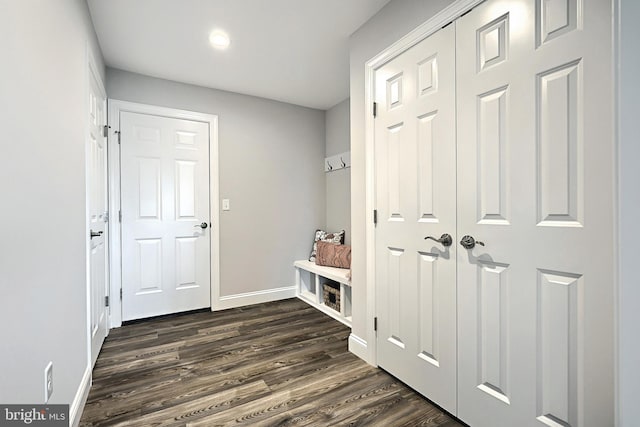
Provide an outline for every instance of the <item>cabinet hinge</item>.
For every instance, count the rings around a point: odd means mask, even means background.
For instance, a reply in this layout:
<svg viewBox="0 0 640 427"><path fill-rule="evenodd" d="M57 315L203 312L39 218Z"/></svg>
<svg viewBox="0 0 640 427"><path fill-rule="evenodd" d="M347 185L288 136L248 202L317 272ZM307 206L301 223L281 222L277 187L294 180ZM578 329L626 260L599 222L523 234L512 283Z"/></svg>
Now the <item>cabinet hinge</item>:
<svg viewBox="0 0 640 427"><path fill-rule="evenodd" d="M117 136L117 140L118 144L121 144L121 132L119 131L115 131L115 133Z"/></svg>
<svg viewBox="0 0 640 427"><path fill-rule="evenodd" d="M376 331L377 333L378 327L378 321L377 317L374 317L374 331Z"/></svg>
<svg viewBox="0 0 640 427"><path fill-rule="evenodd" d="M120 209L118 215L119 220L120 224L122 221L122 213Z"/></svg>
<svg viewBox="0 0 640 427"><path fill-rule="evenodd" d="M109 307L109 296L105 296L105 307Z"/></svg>
<svg viewBox="0 0 640 427"><path fill-rule="evenodd" d="M374 102L373 105L373 117L375 118L377 115L377 102Z"/></svg>
<svg viewBox="0 0 640 427"><path fill-rule="evenodd" d="M374 225L377 225L377 209L374 209L373 212L373 219Z"/></svg>
<svg viewBox="0 0 640 427"><path fill-rule="evenodd" d="M122 300L123 295L123 291L121 287L120 289L120 300Z"/></svg>
<svg viewBox="0 0 640 427"><path fill-rule="evenodd" d="M103 137L107 137L108 135L108 130L109 126L108 125L104 125L103 130Z"/></svg>

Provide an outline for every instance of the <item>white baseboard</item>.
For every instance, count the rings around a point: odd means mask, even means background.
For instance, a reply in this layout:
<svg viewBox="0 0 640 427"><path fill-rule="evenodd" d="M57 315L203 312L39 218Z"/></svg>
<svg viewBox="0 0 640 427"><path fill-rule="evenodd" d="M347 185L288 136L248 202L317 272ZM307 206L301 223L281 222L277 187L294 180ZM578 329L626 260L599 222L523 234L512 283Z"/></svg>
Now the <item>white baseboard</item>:
<svg viewBox="0 0 640 427"><path fill-rule="evenodd" d="M351 333L349 337L348 344L349 351L366 362L372 364L369 358L367 342L361 338Z"/></svg>
<svg viewBox="0 0 640 427"><path fill-rule="evenodd" d="M87 400L91 385L92 379L92 370L89 364L84 373L82 379L75 397L69 408L70 426L76 427L78 426Z"/></svg>
<svg viewBox="0 0 640 427"><path fill-rule="evenodd" d="M246 293L225 296L221 296L212 308L212 311L222 310L256 304L292 298L296 296L296 286L287 286L289 287L284 287Z"/></svg>

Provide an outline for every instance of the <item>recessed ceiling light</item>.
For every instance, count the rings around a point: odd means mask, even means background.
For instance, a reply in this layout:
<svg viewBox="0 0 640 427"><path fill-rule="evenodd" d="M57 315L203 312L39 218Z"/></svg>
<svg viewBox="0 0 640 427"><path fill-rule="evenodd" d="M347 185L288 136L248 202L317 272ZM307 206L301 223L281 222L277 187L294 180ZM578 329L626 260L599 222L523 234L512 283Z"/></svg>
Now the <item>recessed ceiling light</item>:
<svg viewBox="0 0 640 427"><path fill-rule="evenodd" d="M221 49L225 49L229 47L230 43L230 39L228 35L222 31L216 30L211 33L209 37L209 41L214 48Z"/></svg>

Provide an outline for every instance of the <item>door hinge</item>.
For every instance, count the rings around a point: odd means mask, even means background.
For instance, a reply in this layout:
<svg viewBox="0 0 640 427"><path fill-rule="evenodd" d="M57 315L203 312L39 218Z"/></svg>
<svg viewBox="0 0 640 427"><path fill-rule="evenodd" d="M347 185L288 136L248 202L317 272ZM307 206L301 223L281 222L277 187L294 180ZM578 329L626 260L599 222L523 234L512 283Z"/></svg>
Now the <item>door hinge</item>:
<svg viewBox="0 0 640 427"><path fill-rule="evenodd" d="M104 125L103 130L103 137L107 137L108 135L108 131L109 127L108 125Z"/></svg>
<svg viewBox="0 0 640 427"><path fill-rule="evenodd" d="M119 220L120 224L122 221L122 213L120 209L118 215Z"/></svg>
<svg viewBox="0 0 640 427"><path fill-rule="evenodd" d="M377 225L377 209L374 209L373 212L373 219L374 225Z"/></svg>
<svg viewBox="0 0 640 427"><path fill-rule="evenodd" d="M117 136L117 140L118 144L121 144L121 132L119 131L115 131L115 133Z"/></svg>
<svg viewBox="0 0 640 427"><path fill-rule="evenodd" d="M471 12L471 11L475 9L475 8L476 7L472 8L460 15L460 18L465 16Z"/></svg>
<svg viewBox="0 0 640 427"><path fill-rule="evenodd" d="M122 300L123 295L123 291L121 287L120 289L119 296L120 296L120 300Z"/></svg>
<svg viewBox="0 0 640 427"><path fill-rule="evenodd" d="M109 296L105 296L105 307L109 307Z"/></svg>
<svg viewBox="0 0 640 427"><path fill-rule="evenodd" d="M377 333L378 327L378 321L377 317L374 317L374 331L376 331Z"/></svg>
<svg viewBox="0 0 640 427"><path fill-rule="evenodd" d="M373 117L375 118L377 115L377 102L374 102L373 105Z"/></svg>

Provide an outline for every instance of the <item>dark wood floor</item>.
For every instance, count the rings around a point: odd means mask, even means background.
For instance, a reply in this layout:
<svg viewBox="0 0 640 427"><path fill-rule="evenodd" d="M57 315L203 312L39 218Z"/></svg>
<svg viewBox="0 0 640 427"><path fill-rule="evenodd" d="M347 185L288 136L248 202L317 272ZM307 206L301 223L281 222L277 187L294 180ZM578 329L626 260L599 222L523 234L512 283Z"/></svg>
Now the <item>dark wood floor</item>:
<svg viewBox="0 0 640 427"><path fill-rule="evenodd" d="M112 330L97 361L93 375L93 383L80 425L85 426L221 426L236 425L267 426L443 426L450 427L462 425L383 371L370 366L347 351L349 329L297 299L287 300L219 312L199 312L144 321Z"/></svg>

